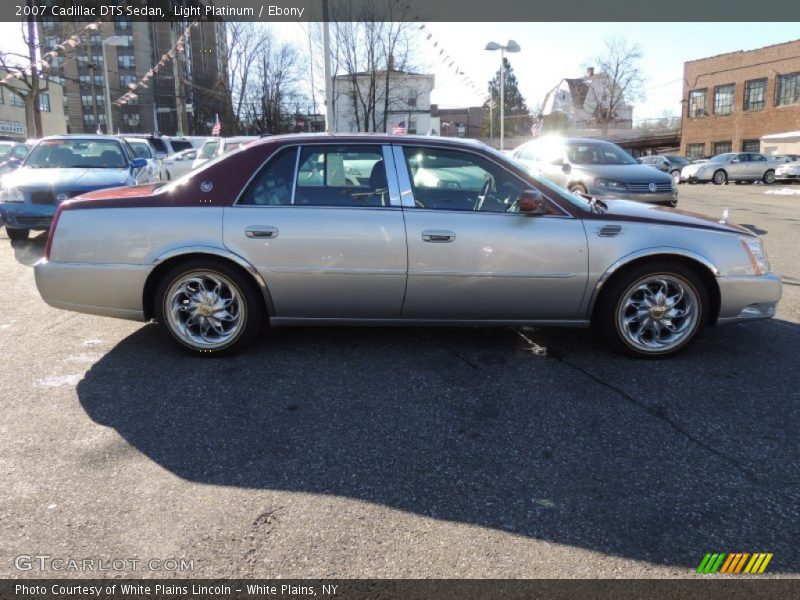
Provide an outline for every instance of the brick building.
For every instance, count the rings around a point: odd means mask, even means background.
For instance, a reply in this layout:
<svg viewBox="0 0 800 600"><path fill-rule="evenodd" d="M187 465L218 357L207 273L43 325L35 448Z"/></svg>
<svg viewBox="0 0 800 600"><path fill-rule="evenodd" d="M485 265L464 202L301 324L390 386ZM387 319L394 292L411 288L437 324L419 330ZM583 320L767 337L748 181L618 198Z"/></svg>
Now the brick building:
<svg viewBox="0 0 800 600"><path fill-rule="evenodd" d="M703 157L731 151L760 152L760 137L770 134L800 130L800 39L749 51L738 51L684 63L684 78L681 152L688 157Z"/></svg>

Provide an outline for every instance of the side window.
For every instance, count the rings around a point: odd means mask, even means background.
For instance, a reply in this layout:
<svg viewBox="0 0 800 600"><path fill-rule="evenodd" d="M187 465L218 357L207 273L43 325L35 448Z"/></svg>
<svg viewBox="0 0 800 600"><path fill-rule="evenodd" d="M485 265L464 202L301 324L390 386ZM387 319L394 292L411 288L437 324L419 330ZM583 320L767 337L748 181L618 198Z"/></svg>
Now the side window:
<svg viewBox="0 0 800 600"><path fill-rule="evenodd" d="M766 158L763 155L754 153L750 155L750 160L757 162L766 162Z"/></svg>
<svg viewBox="0 0 800 600"><path fill-rule="evenodd" d="M514 211L518 199L525 188L524 184L500 167L489 161L470 153L434 148L405 147L404 152L414 191L415 202L418 208L464 211L503 212Z"/></svg>
<svg viewBox="0 0 800 600"><path fill-rule="evenodd" d="M256 176L238 204L243 205L291 205L292 183L294 173L297 151L296 147L282 149L275 157L274 156Z"/></svg>
<svg viewBox="0 0 800 600"><path fill-rule="evenodd" d="M389 205L388 184L381 146L306 146L301 149L295 197L295 205L327 206L379 207Z"/></svg>

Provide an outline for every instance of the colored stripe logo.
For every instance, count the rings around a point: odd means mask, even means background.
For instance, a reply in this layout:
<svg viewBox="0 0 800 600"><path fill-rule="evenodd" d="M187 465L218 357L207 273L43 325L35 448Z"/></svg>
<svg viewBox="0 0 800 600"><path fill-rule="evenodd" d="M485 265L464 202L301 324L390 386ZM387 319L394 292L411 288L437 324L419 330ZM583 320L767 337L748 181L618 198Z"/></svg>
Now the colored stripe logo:
<svg viewBox="0 0 800 600"><path fill-rule="evenodd" d="M719 573L726 574L759 574L764 573L773 556L773 553L748 553L707 553L697 568L696 573L711 574Z"/></svg>

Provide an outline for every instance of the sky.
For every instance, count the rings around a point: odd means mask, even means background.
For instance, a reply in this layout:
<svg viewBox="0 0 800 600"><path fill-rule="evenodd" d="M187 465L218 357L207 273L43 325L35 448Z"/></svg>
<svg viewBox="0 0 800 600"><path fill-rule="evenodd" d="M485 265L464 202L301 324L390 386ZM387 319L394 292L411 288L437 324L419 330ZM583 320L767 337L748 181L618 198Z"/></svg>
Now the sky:
<svg viewBox="0 0 800 600"><path fill-rule="evenodd" d="M510 38L519 43L522 51L508 56L517 76L521 91L530 107L543 100L545 93L566 77L580 77L602 51L605 39L618 35L630 42L639 44L643 52L641 66L646 78L646 99L635 106L634 118L655 118L667 111L681 115L683 62L732 51L753 49L800 38L798 23L426 23L417 45L417 60L420 70L433 73L437 78L431 101L445 108L480 105L484 100L461 83L461 79L443 65L437 54L442 47L470 78L484 87L499 67L500 53L483 50L490 40L505 44ZM0 22L0 51L21 51L21 41L19 23ZM278 23L271 26L280 37L306 45L305 23ZM433 40L438 40L439 46L434 49ZM428 31L433 37L426 39Z"/></svg>

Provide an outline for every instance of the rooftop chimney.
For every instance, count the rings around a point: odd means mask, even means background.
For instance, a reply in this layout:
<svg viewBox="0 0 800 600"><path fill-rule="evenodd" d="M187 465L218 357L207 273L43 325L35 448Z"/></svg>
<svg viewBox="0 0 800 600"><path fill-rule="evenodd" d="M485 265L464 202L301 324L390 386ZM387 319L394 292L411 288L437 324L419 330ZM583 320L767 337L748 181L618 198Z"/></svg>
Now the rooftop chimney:
<svg viewBox="0 0 800 600"><path fill-rule="evenodd" d="M595 68L593 67L588 67L586 70L586 77L593 77L595 73Z"/></svg>

